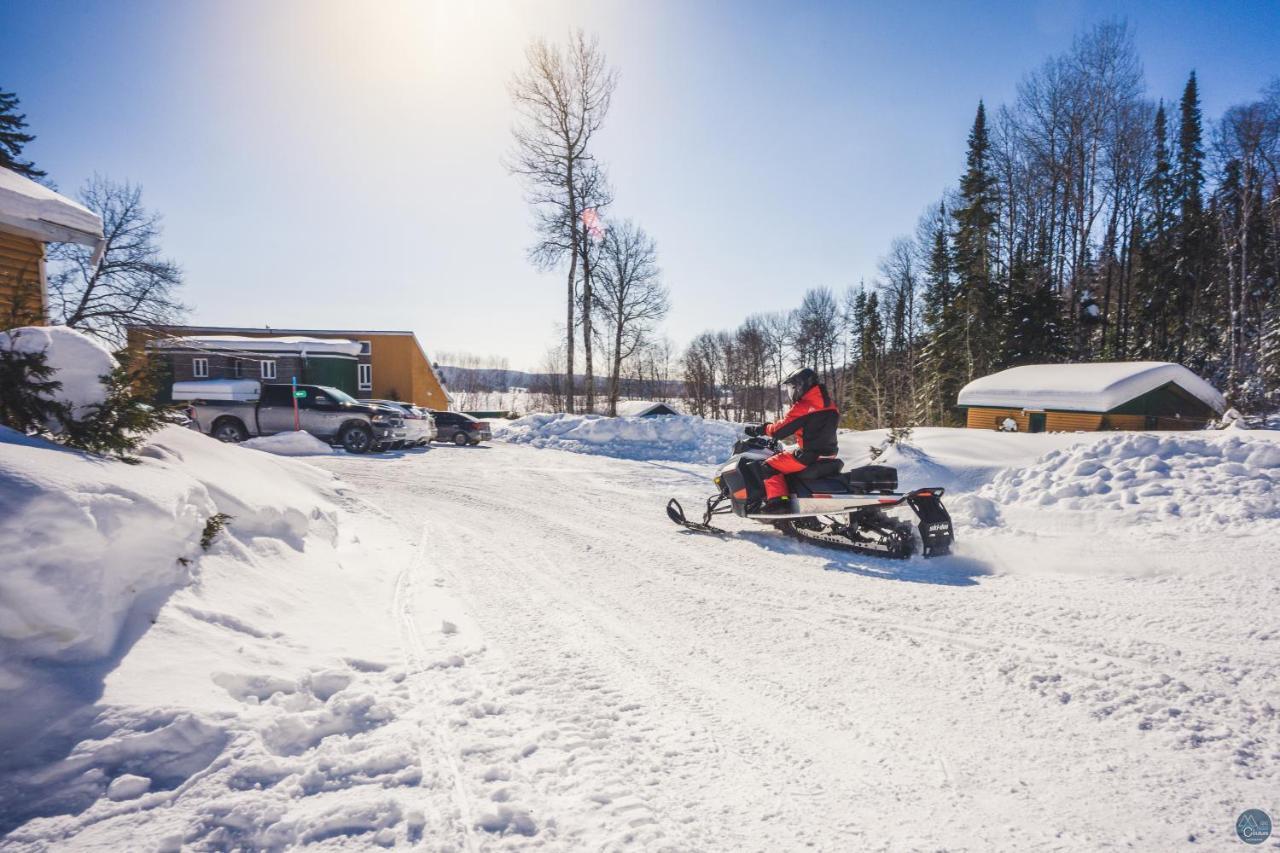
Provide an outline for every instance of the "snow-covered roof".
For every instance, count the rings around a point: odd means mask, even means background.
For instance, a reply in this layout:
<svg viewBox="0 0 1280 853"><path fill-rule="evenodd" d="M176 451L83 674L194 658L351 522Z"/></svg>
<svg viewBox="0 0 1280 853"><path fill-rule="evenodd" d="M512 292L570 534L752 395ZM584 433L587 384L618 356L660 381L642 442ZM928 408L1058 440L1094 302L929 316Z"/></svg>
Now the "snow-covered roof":
<svg viewBox="0 0 1280 853"><path fill-rule="evenodd" d="M642 417L654 414L656 410L668 409L672 412L679 413L675 407L665 403L655 401L635 400L617 402L617 415L624 417ZM659 411L660 414L667 414L668 412Z"/></svg>
<svg viewBox="0 0 1280 853"><path fill-rule="evenodd" d="M1008 369L970 382L959 393L957 402L961 406L1011 406L1069 411L1105 412L1110 411L1140 396L1172 382L1219 413L1225 410L1226 402L1222 394L1190 370L1178 364L1162 362L1106 362L1102 363L1030 365Z"/></svg>
<svg viewBox="0 0 1280 853"><path fill-rule="evenodd" d="M257 337L232 335L208 335L204 336L182 336L157 339L147 345L152 348L204 351L253 352L301 352L313 354L329 354L358 355L361 350L361 343L343 339L325 339L302 336Z"/></svg>
<svg viewBox="0 0 1280 853"><path fill-rule="evenodd" d="M44 242L70 242L93 246L99 253L103 244L103 223L99 216L87 208L9 169L0 168L0 229Z"/></svg>

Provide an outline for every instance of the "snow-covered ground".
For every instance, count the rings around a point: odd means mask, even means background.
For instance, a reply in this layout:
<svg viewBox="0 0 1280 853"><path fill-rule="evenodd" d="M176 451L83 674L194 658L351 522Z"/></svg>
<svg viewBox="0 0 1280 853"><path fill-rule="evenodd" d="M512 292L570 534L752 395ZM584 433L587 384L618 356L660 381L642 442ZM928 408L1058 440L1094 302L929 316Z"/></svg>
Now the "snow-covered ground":
<svg viewBox="0 0 1280 853"><path fill-rule="evenodd" d="M1278 522L1280 435L1246 431L1171 435L1015 434L922 428L879 460L899 467L903 486L944 485L959 528L955 555L899 562L828 552L729 517L724 538L685 533L666 520L662 506L672 494L692 508L708 493L722 430L714 425L679 439L548 420L537 439L386 454L283 459L174 430L160 434L141 466L44 475L30 442L0 443L0 478L26 477L44 498L67 485L94 524L98 498L137 493L191 508L161 552L190 556L190 584L171 566L134 622L103 657L70 665L4 639L5 666L29 655L17 677L67 687L46 737L6 734L0 793L7 848L192 849L401 846L434 849L738 849L915 850L1227 848L1244 808L1280 811ZM211 509L236 516L206 555L192 538ZM884 433L842 434L848 464L863 462ZM167 491L118 485L132 475L161 477Z"/></svg>

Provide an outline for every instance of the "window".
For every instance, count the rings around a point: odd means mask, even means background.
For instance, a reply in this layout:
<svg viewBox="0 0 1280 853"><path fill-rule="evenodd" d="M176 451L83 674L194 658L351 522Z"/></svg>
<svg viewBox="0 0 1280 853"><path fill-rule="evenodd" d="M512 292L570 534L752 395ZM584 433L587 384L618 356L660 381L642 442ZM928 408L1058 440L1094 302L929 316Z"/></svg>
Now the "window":
<svg viewBox="0 0 1280 853"><path fill-rule="evenodd" d="M260 375L262 379L268 379L273 380L277 378L276 363L274 360L264 360L260 362Z"/></svg>
<svg viewBox="0 0 1280 853"><path fill-rule="evenodd" d="M261 394L260 403L265 406L292 406L292 386L286 385L268 385L263 388Z"/></svg>
<svg viewBox="0 0 1280 853"><path fill-rule="evenodd" d="M360 347L359 354L365 356L371 355L371 341L359 341Z"/></svg>
<svg viewBox="0 0 1280 853"><path fill-rule="evenodd" d="M194 358L192 363L193 367L193 377L197 379L208 378L209 374L209 363L207 358Z"/></svg>
<svg viewBox="0 0 1280 853"><path fill-rule="evenodd" d="M232 378L238 379L243 378L243 362L239 359L233 359L232 361L231 368Z"/></svg>
<svg viewBox="0 0 1280 853"><path fill-rule="evenodd" d="M358 387L363 390L372 389L372 365L368 364L358 364Z"/></svg>

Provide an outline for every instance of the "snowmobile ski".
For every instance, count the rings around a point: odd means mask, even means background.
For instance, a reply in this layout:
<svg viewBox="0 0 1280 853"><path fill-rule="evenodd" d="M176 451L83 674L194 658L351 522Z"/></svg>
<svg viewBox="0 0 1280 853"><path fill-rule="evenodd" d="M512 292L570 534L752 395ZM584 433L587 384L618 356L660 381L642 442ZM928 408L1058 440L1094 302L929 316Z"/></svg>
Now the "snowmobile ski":
<svg viewBox="0 0 1280 853"><path fill-rule="evenodd" d="M712 499L708 499L708 509L702 522L689 521L685 516L682 507L676 499L672 497L667 505L667 514L672 521L691 531L716 535L726 535L726 531L711 525L707 522L713 514Z"/></svg>

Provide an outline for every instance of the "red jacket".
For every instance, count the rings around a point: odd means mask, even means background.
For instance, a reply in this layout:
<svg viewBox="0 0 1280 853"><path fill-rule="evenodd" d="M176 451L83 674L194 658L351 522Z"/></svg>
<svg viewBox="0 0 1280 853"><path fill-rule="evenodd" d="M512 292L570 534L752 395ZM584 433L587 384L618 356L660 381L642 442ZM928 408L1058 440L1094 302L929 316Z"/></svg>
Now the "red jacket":
<svg viewBox="0 0 1280 853"><path fill-rule="evenodd" d="M814 458L835 455L838 451L837 437L838 411L823 385L819 384L811 388L792 406L783 419L765 427L765 434L779 439L795 434L799 446L807 456Z"/></svg>

